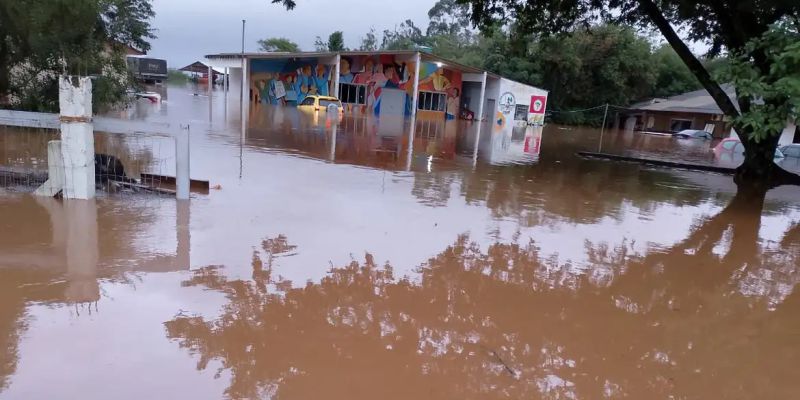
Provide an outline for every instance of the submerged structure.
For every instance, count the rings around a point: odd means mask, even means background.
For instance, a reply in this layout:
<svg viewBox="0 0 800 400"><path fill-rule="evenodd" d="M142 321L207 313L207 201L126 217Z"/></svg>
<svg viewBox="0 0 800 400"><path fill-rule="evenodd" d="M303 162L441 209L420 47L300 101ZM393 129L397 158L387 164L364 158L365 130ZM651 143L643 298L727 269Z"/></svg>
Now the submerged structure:
<svg viewBox="0 0 800 400"><path fill-rule="evenodd" d="M324 52L220 53L206 56L209 68L223 68L230 77L231 85L242 85L231 89L241 92L243 103L290 107L301 105L311 95L336 96L342 101L345 116L382 120L383 130L395 123L394 130L403 130L408 120L431 121L479 120L485 122L474 126L491 124L494 131L511 130L514 126L543 125L548 91L520 83L486 71L462 65L429 53L414 51L344 51L340 52Z"/></svg>

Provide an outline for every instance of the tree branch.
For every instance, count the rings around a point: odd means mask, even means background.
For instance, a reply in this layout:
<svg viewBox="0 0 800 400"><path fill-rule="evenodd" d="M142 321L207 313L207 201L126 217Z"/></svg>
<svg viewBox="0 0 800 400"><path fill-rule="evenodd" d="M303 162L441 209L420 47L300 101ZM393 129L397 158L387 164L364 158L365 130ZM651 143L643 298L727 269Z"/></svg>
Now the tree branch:
<svg viewBox="0 0 800 400"><path fill-rule="evenodd" d="M726 116L734 118L740 115L734 104L718 83L712 77L702 64L694 55L685 43L677 34L656 4L651 0L638 0L641 10L648 16L651 21L659 30L684 63L700 82L702 86L706 89Z"/></svg>

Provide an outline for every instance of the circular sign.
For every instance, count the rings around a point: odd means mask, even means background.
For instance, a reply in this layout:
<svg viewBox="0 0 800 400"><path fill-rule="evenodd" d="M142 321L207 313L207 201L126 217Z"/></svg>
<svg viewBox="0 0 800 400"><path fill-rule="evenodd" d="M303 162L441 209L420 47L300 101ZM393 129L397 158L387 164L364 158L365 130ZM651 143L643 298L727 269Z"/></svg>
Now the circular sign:
<svg viewBox="0 0 800 400"><path fill-rule="evenodd" d="M505 114L511 113L517 103L513 94L509 92L505 92L500 96L499 103L499 107L501 111Z"/></svg>
<svg viewBox="0 0 800 400"><path fill-rule="evenodd" d="M544 102L540 99L536 99L533 104L533 111L537 113L541 113L544 105Z"/></svg>

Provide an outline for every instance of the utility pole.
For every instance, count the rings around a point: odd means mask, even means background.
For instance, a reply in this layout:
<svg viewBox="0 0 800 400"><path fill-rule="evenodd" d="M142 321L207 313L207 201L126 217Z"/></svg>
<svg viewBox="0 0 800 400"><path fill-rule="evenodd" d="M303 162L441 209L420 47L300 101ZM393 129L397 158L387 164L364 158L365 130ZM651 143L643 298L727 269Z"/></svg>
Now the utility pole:
<svg viewBox="0 0 800 400"><path fill-rule="evenodd" d="M246 21L244 18L242 21L241 48L240 69L242 73L242 81L240 87L240 109L243 110L243 102L245 77L244 76L244 64L245 42L245 29Z"/></svg>

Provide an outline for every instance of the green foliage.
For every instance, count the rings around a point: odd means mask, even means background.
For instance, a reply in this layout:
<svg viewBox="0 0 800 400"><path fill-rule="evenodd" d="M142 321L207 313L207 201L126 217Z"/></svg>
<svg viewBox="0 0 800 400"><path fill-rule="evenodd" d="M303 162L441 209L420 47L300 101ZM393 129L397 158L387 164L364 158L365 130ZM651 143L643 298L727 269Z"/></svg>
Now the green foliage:
<svg viewBox="0 0 800 400"><path fill-rule="evenodd" d="M108 107L126 100L126 89L130 86L125 59L125 52L128 46L146 52L149 48L149 39L153 38L149 20L154 14L149 0L31 0L27 1L0 1L0 93L4 94L7 105L16 108L40 111L53 111L57 109L57 77L62 73L94 76L94 104L96 108Z"/></svg>
<svg viewBox="0 0 800 400"><path fill-rule="evenodd" d="M374 26L362 39L361 43L358 50L365 51L374 51L378 49L378 41L376 36Z"/></svg>
<svg viewBox="0 0 800 400"><path fill-rule="evenodd" d="M299 52L300 50L299 46L294 42L286 38L282 37L275 37L271 38L263 39L257 41L259 47L259 51L266 52Z"/></svg>
<svg viewBox="0 0 800 400"><path fill-rule="evenodd" d="M771 29L759 38L750 41L741 52L736 53L731 59L729 65L722 72L721 76L733 83L737 90L740 105L743 104L741 115L734 120L738 129L749 133L750 138L757 142L778 134L785 125L787 118L800 118L800 34L796 26L785 24L774 24ZM753 57L765 57L770 67L766 73L760 70L753 61Z"/></svg>
<svg viewBox="0 0 800 400"><path fill-rule="evenodd" d="M585 30L578 30L568 34L545 38L534 47L534 59L538 60L541 73L541 85L550 90L549 102L553 109L587 108L607 103L625 105L652 95L656 77L656 69L651 59L651 49L648 41L636 35L632 30L611 25L604 25Z"/></svg>
<svg viewBox="0 0 800 400"><path fill-rule="evenodd" d="M381 46L381 50L413 50L422 47L426 47L430 46L430 41L428 37L421 32L423 31L410 20L406 20L392 31L388 30L384 30Z"/></svg>
<svg viewBox="0 0 800 400"><path fill-rule="evenodd" d="M316 36L315 42L314 43L315 51L322 52L328 51L328 45L320 36Z"/></svg>
<svg viewBox="0 0 800 400"><path fill-rule="evenodd" d="M347 50L344 44L343 33L342 31L335 31L329 35L327 46L328 51L334 52Z"/></svg>
<svg viewBox="0 0 800 400"><path fill-rule="evenodd" d="M178 70L172 68L168 70L168 74L167 81L173 84L184 84L189 82L189 77L184 73Z"/></svg>
<svg viewBox="0 0 800 400"><path fill-rule="evenodd" d="M669 45L662 45L655 50L651 59L656 69L656 79L653 93L653 97L667 97L686 92L697 90L701 88L700 82L697 79L686 66L677 54Z"/></svg>
<svg viewBox="0 0 800 400"><path fill-rule="evenodd" d="M328 40L324 41L320 36L317 36L314 43L315 51L322 52L329 52L346 51L347 49L344 44L343 33L342 31L335 31L329 35Z"/></svg>

